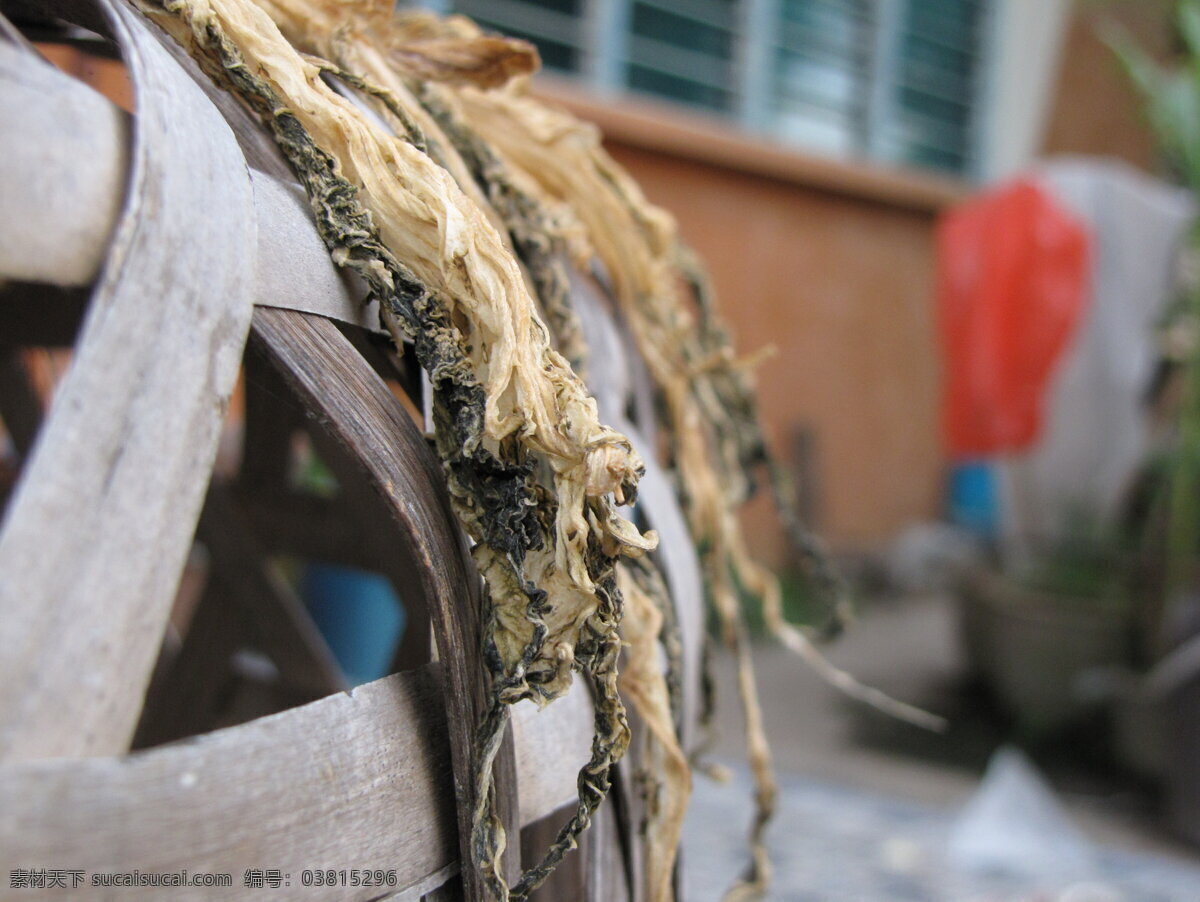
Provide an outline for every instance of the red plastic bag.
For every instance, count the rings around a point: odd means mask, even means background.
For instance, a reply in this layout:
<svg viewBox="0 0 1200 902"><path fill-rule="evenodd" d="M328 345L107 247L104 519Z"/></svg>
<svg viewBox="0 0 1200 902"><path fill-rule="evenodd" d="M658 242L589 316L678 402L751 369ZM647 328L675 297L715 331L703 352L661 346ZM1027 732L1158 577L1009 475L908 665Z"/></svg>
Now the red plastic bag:
<svg viewBox="0 0 1200 902"><path fill-rule="evenodd" d="M1040 434L1044 394L1054 367L1081 318L1088 294L1089 242L1087 230L1034 182L1018 181L969 201L944 215L937 228L937 306L944 367L942 417L944 439L949 455L958 460L1026 449Z"/></svg>

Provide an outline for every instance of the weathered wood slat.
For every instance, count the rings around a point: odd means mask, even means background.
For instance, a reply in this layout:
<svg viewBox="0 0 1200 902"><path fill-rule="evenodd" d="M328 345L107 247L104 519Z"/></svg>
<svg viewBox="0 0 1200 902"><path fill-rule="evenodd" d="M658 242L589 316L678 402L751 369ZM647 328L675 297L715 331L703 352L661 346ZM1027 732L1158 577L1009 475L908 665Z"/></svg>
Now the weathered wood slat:
<svg viewBox="0 0 1200 902"><path fill-rule="evenodd" d="M95 91L8 43L0 41L0 160L0 221L22 224L22 228L9 230L0 246L0 278L85 287L95 279L117 222L128 166L129 117ZM251 240L242 251L255 259L255 303L315 312L369 328L377 328L377 309L361 304L367 292L359 279L335 267L315 230L303 190L271 162L278 154L256 153L251 163L269 168L270 174L251 169L253 207L246 225L259 221L257 244ZM141 39L161 67L171 66L175 84L186 85L194 107L207 106L203 92L172 61L178 48L158 46L158 39L142 25ZM232 115L238 104L209 85L224 111ZM245 134L251 126L242 112L235 123ZM244 172L245 163L239 158L234 174ZM270 141L256 125L261 141ZM220 209L205 205L196 209Z"/></svg>
<svg viewBox="0 0 1200 902"><path fill-rule="evenodd" d="M382 895L388 888L331 890L301 886L303 869L396 869L400 889L447 867L456 857L456 826L441 681L431 669L400 675L248 724L119 759L30 762L0 767L0 871L33 867L73 867L89 871L224 872L233 874L234 888L219 891L222 899L261 899L265 890L243 887L245 869L279 869L291 878L284 899L367 899ZM114 891L83 888L67 893L29 893L29 899L109 899ZM164 899L162 890L121 889L120 899ZM170 899L212 899L214 889L182 889Z"/></svg>
<svg viewBox="0 0 1200 902"><path fill-rule="evenodd" d="M513 708L514 717L519 725L515 751L517 772L522 778L520 789L520 820L524 824L540 820L560 808L565 800L557 787L574 784L580 768L589 761L594 713L589 690L582 679L576 679L565 697L539 710L532 702L521 702ZM542 774L538 781L530 782L525 778L534 771Z"/></svg>
<svg viewBox="0 0 1200 902"><path fill-rule="evenodd" d="M256 252L255 303L264 306L274 306L316 313L367 328L379 329L377 304L363 305L367 289L357 277L334 266L313 222L306 195L299 185L286 183L252 169L251 175L256 213L259 223L259 238Z"/></svg>
<svg viewBox="0 0 1200 902"><path fill-rule="evenodd" d="M647 803L642 790L641 776L645 767L643 743L638 740L645 735L645 724L632 707L628 713L633 740L625 758L618 764L614 772L606 819L611 821L611 837L606 837L598 830L596 842L601 845L598 855L608 855L622 867L630 902L643 902L647 899L645 875L645 848L641 832L647 815ZM611 883L611 879L600 883L601 888Z"/></svg>
<svg viewBox="0 0 1200 902"><path fill-rule="evenodd" d="M587 860L592 844L592 835L590 831L581 838L579 846L565 856L554 872L529 896L529 902L557 902L564 899L580 899L584 896L587 877ZM523 868L529 868L539 864L547 849L555 840L561 827L570 817L573 812L569 806L539 821L527 825L521 830L520 847Z"/></svg>
<svg viewBox="0 0 1200 902"><path fill-rule="evenodd" d="M306 890L300 885L302 869L396 869L398 887L426 893L455 873L458 836L440 663L391 677L247 724L125 757L22 762L0 767L0 874L15 868L68 867L97 871L230 872L235 884L219 898L260 900L264 891L241 886L246 868L277 868L292 875L286 899L358 900L380 896L380 890ZM533 706L519 706L514 713L518 748L552 748L557 742L586 743L592 727L577 713L568 729L563 716L530 715ZM540 765L520 774L523 789L559 809L575 796L574 774L546 767ZM111 899L111 890L85 888L64 893L21 891L21 899ZM121 900L160 898L146 889L120 891ZM563 699L546 711L580 705L591 710L585 693L580 699ZM206 899L213 890L181 891L171 899Z"/></svg>
<svg viewBox="0 0 1200 902"><path fill-rule="evenodd" d="M0 538L0 644L0 760L115 753L129 747L214 458L224 407L234 384L251 310L255 224L252 191L237 144L210 103L153 41L137 40L147 24L118 0L103 0L138 88L139 119L132 148L127 200L85 320L74 358L5 516Z"/></svg>
<svg viewBox="0 0 1200 902"><path fill-rule="evenodd" d="M445 692L462 849L468 850L475 795L473 776L477 769L473 735L485 709L484 673L478 649L481 634L476 572L469 566L438 463L420 432L384 383L329 320L298 312L257 308L251 335L323 428L324 432L343 446L361 469L362 479L385 510L396 543L391 556L398 566L416 575L409 592L430 610L440 659L445 668ZM511 746L506 741L496 761L499 813L506 830L514 830L518 818ZM463 873L467 899L484 898L476 867L466 867Z"/></svg>
<svg viewBox="0 0 1200 902"><path fill-rule="evenodd" d="M587 889L584 902L628 902L631 898L629 869L624 850L624 842L636 841L634 835L627 836L623 843L618 820L611 806L606 805L597 810L592 824L587 865Z"/></svg>
<svg viewBox="0 0 1200 902"><path fill-rule="evenodd" d="M128 165L129 118L108 100L12 43L0 40L0 159L4 160L4 188L0 192L0 222L23 224L7 231L0 245L0 271L10 278L76 285L90 284L98 272L121 208Z"/></svg>

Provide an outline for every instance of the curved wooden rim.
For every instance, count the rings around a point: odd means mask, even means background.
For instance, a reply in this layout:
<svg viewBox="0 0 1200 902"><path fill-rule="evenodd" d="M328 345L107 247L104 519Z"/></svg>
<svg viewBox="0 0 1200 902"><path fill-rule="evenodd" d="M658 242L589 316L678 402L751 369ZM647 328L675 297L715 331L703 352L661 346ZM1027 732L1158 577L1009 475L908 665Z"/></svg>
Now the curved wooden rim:
<svg viewBox="0 0 1200 902"><path fill-rule="evenodd" d="M480 638L479 577L467 560L461 537L449 505L444 479L431 451L406 411L338 329L324 318L297 312L260 308L255 311L252 336L310 412L321 420L325 432L351 453L376 496L361 503L381 502L399 540L392 550L402 569L414 574L413 584L430 613L445 681L445 699L464 859L471 860L469 840L475 803L473 775L477 772L474 736L486 708L485 677L478 649ZM507 831L517 835L516 771L510 738L503 746L496 764L500 816ZM473 868L464 872L469 897L479 892Z"/></svg>

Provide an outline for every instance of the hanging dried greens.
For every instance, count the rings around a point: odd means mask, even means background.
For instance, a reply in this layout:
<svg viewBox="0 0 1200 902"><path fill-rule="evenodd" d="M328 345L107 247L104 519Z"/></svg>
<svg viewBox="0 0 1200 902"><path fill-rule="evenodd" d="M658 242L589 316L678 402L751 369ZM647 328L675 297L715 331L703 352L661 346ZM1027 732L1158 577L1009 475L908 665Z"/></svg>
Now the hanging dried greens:
<svg viewBox="0 0 1200 902"><path fill-rule="evenodd" d="M628 744L628 729L615 683L621 601L613 567L619 555L640 555L655 544L616 513L615 503L633 501L642 464L624 436L599 424L593 399L551 343L507 246L482 212L408 134L397 139L322 82L322 66L300 56L261 9L246 0L220 0L204 4L181 1L143 7L217 78L262 116L308 192L319 229L335 261L358 271L381 303L382 324L399 340L409 339L433 386L437 447L446 471L457 515L477 544L474 557L486 579L490 604L485 658L493 677L493 706L479 733L482 765L474 845L478 863L497 898L523 897L546 875L583 828L608 789L608 771ZM491 766L510 704L525 697L544 703L566 692L573 668L586 674L597 689L596 735L591 760L581 772L579 809L542 863L509 892L495 860L505 841L491 812Z"/></svg>
<svg viewBox="0 0 1200 902"><path fill-rule="evenodd" d="M757 804L751 868L729 898L755 897L770 877L763 835L776 795L739 598L742 590L760 599L770 629L845 691L911 720L928 717L858 684L826 663L799 629L784 621L776 579L749 556L736 516L763 464L813 581L840 613L844 590L821 548L796 522L781 472L769 459L754 400L750 361L736 360L699 261L680 243L672 217L647 203L635 182L601 149L597 131L528 97L521 77L537 69L536 51L522 42L483 35L468 19L394 13L386 0L141 0L142 8L192 53L212 77L248 103L265 121L308 192L318 227L335 261L360 273L381 303L382 325L399 341L411 342L432 386L435 436L456 514L476 545L472 552L488 587L484 659L492 680L492 704L476 735L480 754L471 851L495 899L524 898L546 877L582 832L610 787L610 770L630 742L622 697L645 723L637 783L645 801L646 894L656 902L671 898L671 877L692 777L678 734L681 642L664 582L646 553L656 544L617 513L616 504L633 502L643 464L625 436L602 425L580 377L589 355L572 301L568 267L599 272L647 367L660 403L667 455L725 640L735 654ZM511 704L526 698L545 705L565 692L576 671L595 689L596 717L591 759L580 772L578 806L541 862L508 888L497 863L506 841L493 810L493 765ZM627 648L623 673L616 672L623 641Z"/></svg>

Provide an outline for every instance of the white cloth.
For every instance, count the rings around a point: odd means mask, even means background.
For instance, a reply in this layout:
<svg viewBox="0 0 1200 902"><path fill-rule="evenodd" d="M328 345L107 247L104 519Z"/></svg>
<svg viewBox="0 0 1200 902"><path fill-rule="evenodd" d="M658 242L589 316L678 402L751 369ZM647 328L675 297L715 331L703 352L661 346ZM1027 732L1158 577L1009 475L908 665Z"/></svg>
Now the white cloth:
<svg viewBox="0 0 1200 902"><path fill-rule="evenodd" d="M1174 258L1186 228L1195 214L1195 205L1188 191L1156 180L1120 161L1079 157L1050 161L1033 174L1055 198L1088 226L1092 237L1091 294L1077 333L1067 347L1048 388L1044 433L1030 451L1005 459L999 467L1001 534L1006 554L1020 559L1033 547L1060 536L1073 516L1084 515L1102 520L1113 515L1148 447L1148 433L1141 402L1155 368L1157 356L1154 328L1172 294Z"/></svg>

